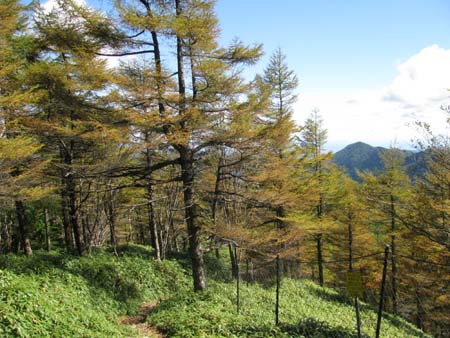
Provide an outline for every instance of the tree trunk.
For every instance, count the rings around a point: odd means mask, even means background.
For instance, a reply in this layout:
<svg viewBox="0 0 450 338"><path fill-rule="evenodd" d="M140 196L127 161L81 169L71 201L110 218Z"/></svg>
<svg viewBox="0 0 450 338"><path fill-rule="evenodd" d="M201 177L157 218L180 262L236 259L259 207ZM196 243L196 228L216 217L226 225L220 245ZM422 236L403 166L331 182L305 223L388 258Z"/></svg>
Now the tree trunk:
<svg viewBox="0 0 450 338"><path fill-rule="evenodd" d="M320 286L323 286L324 284L323 264L322 247L322 234L318 234L317 236L316 234L317 248L317 254L318 264L319 282Z"/></svg>
<svg viewBox="0 0 450 338"><path fill-rule="evenodd" d="M82 256L84 252L84 246L81 237L81 233L79 224L78 219L78 213L76 203L77 199L75 189L75 184L72 174L67 179L67 186L69 201L69 217L71 226L73 231L77 252L79 256Z"/></svg>
<svg viewBox="0 0 450 338"><path fill-rule="evenodd" d="M45 232L46 248L49 253L51 251L51 247L50 230L50 220L48 210L48 208L44 208L44 216L45 228Z"/></svg>
<svg viewBox="0 0 450 338"><path fill-rule="evenodd" d="M82 224L83 240L88 251L90 253L92 248L91 237L90 231L89 220L87 212L83 212L81 216Z"/></svg>
<svg viewBox="0 0 450 338"><path fill-rule="evenodd" d="M235 257L234 250L234 245L231 243L228 244L230 260L231 265L232 277L237 280L238 274L237 257Z"/></svg>
<svg viewBox="0 0 450 338"><path fill-rule="evenodd" d="M2 251L2 253L6 254L12 252L12 244L11 227L10 225L11 223L9 218L6 214L4 217L4 223L2 229L2 240L4 245Z"/></svg>
<svg viewBox="0 0 450 338"><path fill-rule="evenodd" d="M84 248L83 243L81 237L81 231L78 219L76 185L74 177L72 170L72 163L73 161L72 150L74 146L73 141L70 141L67 149L67 145L60 145L60 153L61 153L63 162L66 168L63 171L63 175L64 189L62 193L64 200L64 196L67 196L66 205L64 206L67 211L68 215L68 223L73 230L73 234L78 255L82 256L84 252Z"/></svg>
<svg viewBox="0 0 450 338"><path fill-rule="evenodd" d="M29 239L28 228L28 222L26 217L25 208L23 202L20 200L16 200L15 203L16 212L18 223L19 233L21 246L24 251L25 256L31 256L32 254L31 244Z"/></svg>
<svg viewBox="0 0 450 338"><path fill-rule="evenodd" d="M348 252L349 256L348 261L349 267L349 271L352 271L353 269L353 229L351 221L348 224Z"/></svg>
<svg viewBox="0 0 450 338"><path fill-rule="evenodd" d="M206 286L205 281L204 264L200 241L200 228L196 221L197 213L196 206L193 194L194 174L194 169L193 165L194 161L193 154L189 147L188 141L186 144L176 144L175 148L179 151L184 200L185 216L189 245L189 250L192 262L193 279L195 292L204 290ZM186 112L186 91L184 75L183 50L183 42L181 37L177 35L177 72L179 103L179 113L182 117ZM177 18L181 15L182 9L180 4L180 0L175 0L176 14ZM184 121L180 122L181 130L186 130L186 122Z"/></svg>
<svg viewBox="0 0 450 338"><path fill-rule="evenodd" d="M203 257L200 241L200 228L197 224L196 220L197 214L193 193L194 174L193 161L193 157L189 150L180 147L180 161L181 167L184 196L185 218L189 243L189 252L191 257L193 274L194 288L195 291L201 291L206 288Z"/></svg>
<svg viewBox="0 0 450 338"><path fill-rule="evenodd" d="M108 196L106 201L107 205L106 204L106 209L108 220L110 231L110 240L114 255L118 258L117 243L118 245L116 230L116 221L115 216L114 203L113 205L114 199L113 192L111 182L109 182L108 185L109 189Z"/></svg>
<svg viewBox="0 0 450 338"><path fill-rule="evenodd" d="M398 314L397 284L397 269L396 248L396 244L395 240L396 238L394 232L396 229L396 224L395 219L396 215L395 212L394 197L395 196L391 195L391 201L390 199L391 205L391 230L393 233L391 237L391 273L392 295L392 309L394 314Z"/></svg>
<svg viewBox="0 0 450 338"><path fill-rule="evenodd" d="M151 245L154 250L155 254L155 258L158 262L161 258L161 253L160 242L158 234L158 229L155 221L155 217L153 197L153 185L151 181L151 173L149 173L149 181L147 185L147 197L148 217ZM150 168L152 164L152 156L151 151L148 147L146 150L146 155L147 167ZM146 135L146 140L148 139L148 135Z"/></svg>
<svg viewBox="0 0 450 338"><path fill-rule="evenodd" d="M221 150L221 154L219 158L216 174L215 181L215 185L213 198L211 206L211 210L214 227L214 229L217 233L217 208L219 200L220 186L221 177L222 173L222 163L223 159L222 154L222 148ZM217 236L213 236L212 241L214 241L215 247L216 245L215 252L216 258L220 259L220 249L221 243L218 241L220 240Z"/></svg>
<svg viewBox="0 0 450 338"><path fill-rule="evenodd" d="M279 218L282 218L286 216L285 210L283 206L278 206L276 209L277 224L277 228L279 229L283 229L286 225L284 221L281 219Z"/></svg>
<svg viewBox="0 0 450 338"><path fill-rule="evenodd" d="M416 317L415 319L416 325L418 328L423 330L424 329L423 320L424 311L422 306L421 299L420 294L419 296L419 292L416 288L415 292L416 310Z"/></svg>
<svg viewBox="0 0 450 338"><path fill-rule="evenodd" d="M73 239L72 230L70 224L68 208L67 197L65 194L63 187L61 190L61 208L62 214L63 232L65 245L68 252L71 252L73 248ZM63 179L63 185L64 183L64 177Z"/></svg>

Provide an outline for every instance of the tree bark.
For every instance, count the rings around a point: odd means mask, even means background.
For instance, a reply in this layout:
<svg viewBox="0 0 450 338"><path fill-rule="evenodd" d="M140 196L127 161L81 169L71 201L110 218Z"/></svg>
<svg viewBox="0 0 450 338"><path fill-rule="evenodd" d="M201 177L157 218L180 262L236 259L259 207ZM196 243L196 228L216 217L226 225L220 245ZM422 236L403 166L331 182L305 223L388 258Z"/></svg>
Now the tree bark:
<svg viewBox="0 0 450 338"><path fill-rule="evenodd" d="M9 218L6 214L4 217L4 221L2 229L2 240L3 244L2 253L6 254L12 252L12 244L11 227L11 223Z"/></svg>
<svg viewBox="0 0 450 338"><path fill-rule="evenodd" d="M349 256L348 261L349 267L349 271L352 271L353 269L353 230L352 223L351 220L348 224L348 252Z"/></svg>
<svg viewBox="0 0 450 338"><path fill-rule="evenodd" d="M106 202L107 203L106 208L108 219L109 226L110 230L110 240L114 255L118 257L117 245L118 243L116 231L116 223L114 205L114 199L112 187L111 182L109 182L108 185L109 188L108 195Z"/></svg>
<svg viewBox="0 0 450 338"><path fill-rule="evenodd" d="M197 215L196 206L194 199L193 192L194 174L192 154L187 150L185 149L180 152L181 161L182 178L184 194L185 217L189 243L189 251L191 258L194 283L194 291L200 291L204 290L206 286L205 282L205 278L203 257L203 253L201 249L200 238L200 228L197 224L196 219Z"/></svg>
<svg viewBox="0 0 450 338"><path fill-rule="evenodd" d="M217 233L217 208L219 200L220 183L222 174L222 163L223 159L222 154L222 149L221 152L218 163L215 180L215 185L213 198L211 206L211 210L214 227L214 228ZM213 236L212 242L213 241L214 241L216 246L215 251L216 258L220 259L220 247L219 238L216 237L218 236Z"/></svg>
<svg viewBox="0 0 450 338"><path fill-rule="evenodd" d="M395 211L394 196L392 195L390 196L391 218L391 230L393 233L391 236L391 273L392 295L392 309L394 314L398 314L397 284L397 270L396 247L396 238L394 232L396 229L396 224L395 219L396 215Z"/></svg>
<svg viewBox="0 0 450 338"><path fill-rule="evenodd" d="M188 142L185 144L177 144L176 147L179 153L183 188L185 215L189 245L189 250L192 263L193 279L195 292L204 290L206 286L204 269L203 254L200 242L200 228L196 221L197 214L196 205L193 192L194 176L194 162L193 153L189 146ZM186 91L183 66L183 49L182 51L183 42L181 37L177 35L177 72L178 82L179 104L179 111L180 115L184 115L186 111ZM180 4L180 0L175 0L176 12L177 17L181 15L182 9ZM186 121L181 121L180 126L183 130L186 129Z"/></svg>
<svg viewBox="0 0 450 338"><path fill-rule="evenodd" d="M148 220L150 235L151 245L154 250L155 254L155 258L157 261L161 260L161 253L160 242L158 234L158 229L155 220L155 215L153 197L153 185L151 181L151 173L149 173L149 180L147 186L147 198L148 216ZM152 164L152 156L151 151L147 146L146 153L146 157L147 167L150 168ZM148 135L146 135L146 140L148 140Z"/></svg>
<svg viewBox="0 0 450 338"><path fill-rule="evenodd" d="M324 284L323 264L322 245L322 234L318 234L317 236L316 234L317 248L317 254L318 264L319 282L320 286L323 286Z"/></svg>
<svg viewBox="0 0 450 338"><path fill-rule="evenodd" d="M23 202L20 200L16 200L15 203L16 212L18 223L20 242L25 255L27 256L31 256L32 254L31 244L30 242L28 230L28 221L26 217L25 208Z"/></svg>
<svg viewBox="0 0 450 338"><path fill-rule="evenodd" d="M277 228L279 229L283 229L286 225L286 223L281 219L280 218L286 217L286 213L284 207L282 206L278 206L276 209L277 224Z"/></svg>
<svg viewBox="0 0 450 338"><path fill-rule="evenodd" d="M64 187L61 190L61 210L62 214L63 232L65 245L68 252L71 252L73 248L73 240L72 229L71 229L69 216L68 207L67 197L64 191ZM65 184L64 179L64 173L63 176L63 185Z"/></svg>
<svg viewBox="0 0 450 338"><path fill-rule="evenodd" d="M237 257L235 256L234 245L231 243L229 243L228 246L229 250L230 262L231 264L232 278L236 279L238 276Z"/></svg>
<svg viewBox="0 0 450 338"><path fill-rule="evenodd" d="M84 246L82 241L81 236L80 226L78 220L78 212L76 204L77 197L76 196L75 186L75 182L71 174L67 179L66 186L68 194L69 200L69 218L71 226L73 231L77 252L79 256L82 256L84 252Z"/></svg>
<svg viewBox="0 0 450 338"><path fill-rule="evenodd" d="M82 256L84 252L84 246L81 237L81 231L78 219L77 198L76 189L76 185L73 173L71 168L73 160L73 156L72 154L74 145L72 140L67 146L61 145L60 148L63 162L66 168L63 171L63 176L64 188L62 194L67 197L65 208L68 214L68 223L72 229L75 242L76 249L79 256Z"/></svg>
<svg viewBox="0 0 450 338"><path fill-rule="evenodd" d="M51 251L51 247L50 230L50 220L48 210L48 208L44 208L44 213L45 231L46 249L49 253Z"/></svg>

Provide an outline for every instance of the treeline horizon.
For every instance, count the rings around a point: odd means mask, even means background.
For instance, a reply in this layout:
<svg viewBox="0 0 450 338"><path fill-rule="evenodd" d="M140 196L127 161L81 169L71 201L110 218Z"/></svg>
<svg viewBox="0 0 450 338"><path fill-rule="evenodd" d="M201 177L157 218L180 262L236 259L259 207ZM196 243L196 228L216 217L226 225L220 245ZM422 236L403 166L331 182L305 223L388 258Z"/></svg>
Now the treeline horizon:
<svg viewBox="0 0 450 338"><path fill-rule="evenodd" d="M366 302L376 303L381 275L380 253L388 243L392 252L389 265L387 310L405 317L426 331L442 337L449 333L450 195L450 139L443 135L435 135L428 125L417 122L426 136L417 142L417 148L427 152L427 168L424 176L412 181L405 172L403 152L393 148L380 154L385 169L377 174L366 172L358 174L361 182L354 181L332 163L332 153L323 151L328 137L319 112L314 110L302 126L293 122L293 104L297 98L299 79L289 67L281 48L275 51L261 74L249 81L241 75L247 67L258 62L263 52L262 45L247 45L237 39L226 47L218 45L219 25L212 0L157 0L116 1L109 14L66 0L59 0L54 8L47 11L35 4L27 6L16 0L0 0L0 250L2 254L21 253L32 255L33 248L66 250L80 256L88 254L96 247L109 246L118 257L119 244L132 242L152 246L156 260L164 260L172 253L184 251L190 254L194 291L203 291L207 286L203 258L204 253L228 247L232 269L236 274L238 261L280 256L285 277L311 278L320 284L342 288L346 271L359 270L363 277ZM112 67L113 57L121 61Z"/></svg>

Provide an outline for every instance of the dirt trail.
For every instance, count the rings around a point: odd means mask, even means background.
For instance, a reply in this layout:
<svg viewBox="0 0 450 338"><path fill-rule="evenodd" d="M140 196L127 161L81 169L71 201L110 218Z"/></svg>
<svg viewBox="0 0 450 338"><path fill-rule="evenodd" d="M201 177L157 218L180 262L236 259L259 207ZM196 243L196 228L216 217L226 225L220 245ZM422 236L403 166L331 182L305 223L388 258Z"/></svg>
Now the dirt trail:
<svg viewBox="0 0 450 338"><path fill-rule="evenodd" d="M145 321L147 316L153 309L159 305L159 302L156 301L152 302L148 302L144 303L140 306L139 313L134 316L125 316L121 318L120 323L123 325L129 325L138 332L140 337L149 338L165 338L166 336L160 331L155 327L151 325Z"/></svg>

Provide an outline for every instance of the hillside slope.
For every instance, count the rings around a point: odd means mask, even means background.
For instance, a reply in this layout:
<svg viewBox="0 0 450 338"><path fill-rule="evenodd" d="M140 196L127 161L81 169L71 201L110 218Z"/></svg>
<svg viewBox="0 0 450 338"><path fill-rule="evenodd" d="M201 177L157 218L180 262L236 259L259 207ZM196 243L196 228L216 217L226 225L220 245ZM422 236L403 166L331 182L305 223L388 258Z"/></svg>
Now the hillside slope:
<svg viewBox="0 0 450 338"><path fill-rule="evenodd" d="M241 313L236 315L236 283L232 281L226 264L212 257L206 257L209 287L205 293L195 294L190 290L191 284L186 268L188 260L183 256L178 260L159 263L150 260L150 251L142 247L123 248L123 256L118 259L105 252L96 253L92 257L76 258L63 254L38 252L32 259L8 256L0 258L0 337L139 337L139 333L121 325L119 319L123 314L136 312L141 302L164 300L148 314L147 321L156 326L169 337L323 337L332 338L355 337L353 307L347 298L330 289L318 287L313 282L284 279L281 290L280 327L274 326L274 287L241 283ZM396 317L386 316L382 324L382 338L429 337L408 323ZM362 305L363 331L366 335L373 336L376 314L369 306Z"/></svg>
<svg viewBox="0 0 450 338"><path fill-rule="evenodd" d="M383 169L383 165L381 155L388 148L378 147L374 147L362 142L357 142L347 146L334 154L333 163L345 169L350 177L357 180L359 179L357 172L369 171L375 173ZM421 177L424 173L426 168L426 156L425 152L414 152L407 150L400 150L405 158L405 165L407 173L412 179L417 176Z"/></svg>

